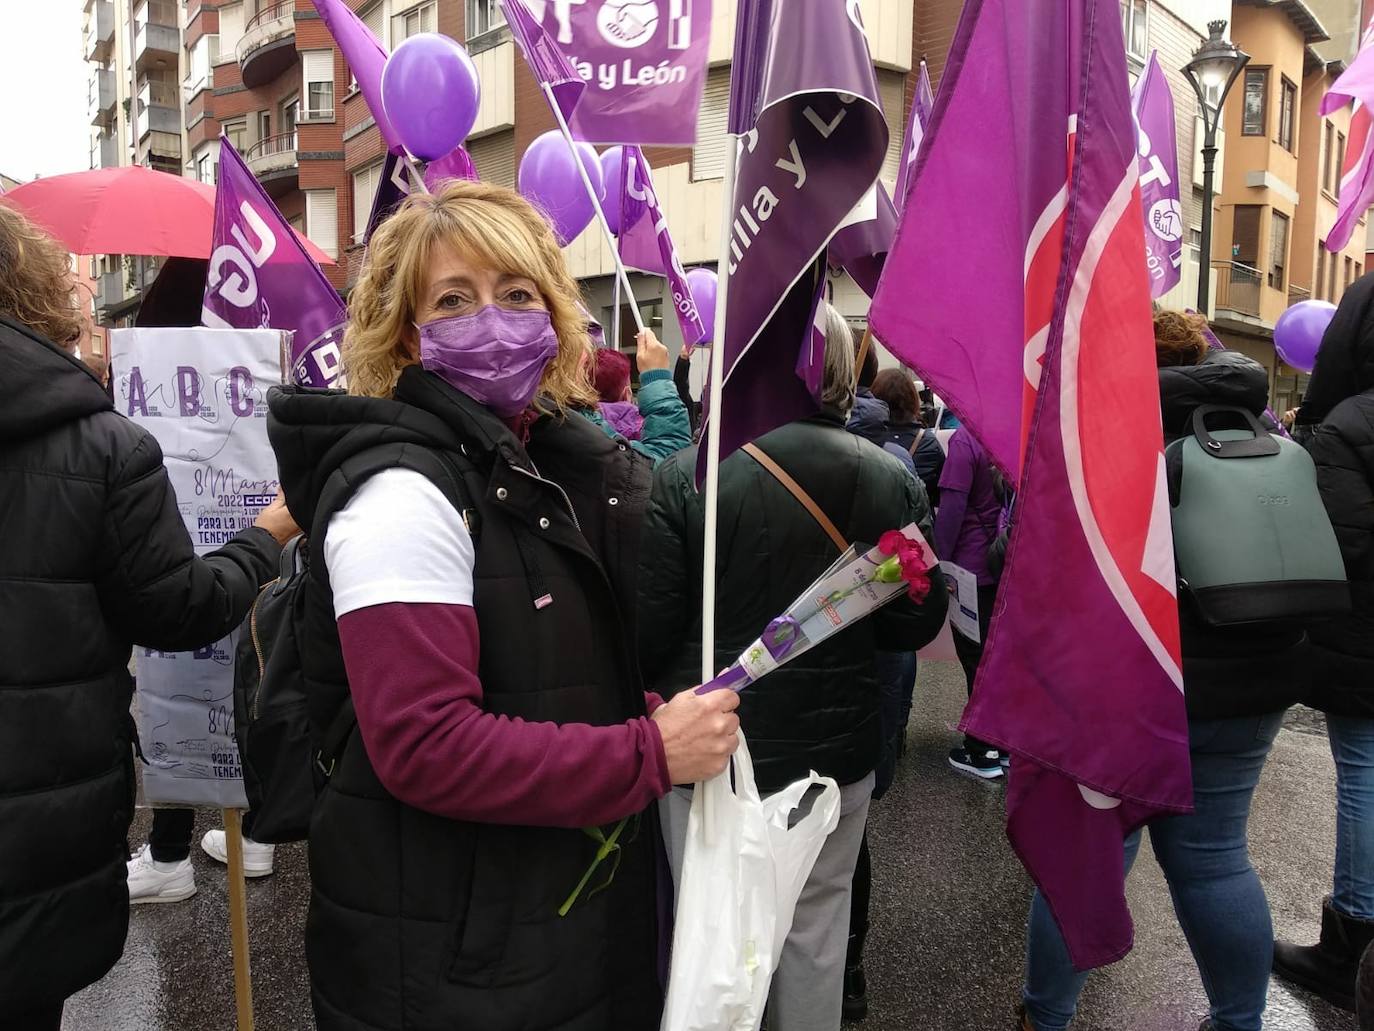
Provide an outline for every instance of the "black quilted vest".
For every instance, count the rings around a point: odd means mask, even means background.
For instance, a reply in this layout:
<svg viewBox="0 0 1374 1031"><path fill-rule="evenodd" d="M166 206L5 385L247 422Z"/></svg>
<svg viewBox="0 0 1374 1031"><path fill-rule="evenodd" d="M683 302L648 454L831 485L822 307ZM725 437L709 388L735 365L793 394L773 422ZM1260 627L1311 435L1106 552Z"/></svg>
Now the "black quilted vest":
<svg viewBox="0 0 1374 1031"><path fill-rule="evenodd" d="M317 801L309 838L312 895L306 938L316 1016L320 1029L650 1031L658 1026L661 995L657 977L656 856L659 841L654 806L644 814L610 888L578 903L565 918L556 913L595 855L595 843L579 830L476 824L449 820L406 806L381 786L355 731ZM315 510L336 511L365 478L384 467L419 470L441 488L454 470L463 477L476 533L474 604L480 631L480 673L486 711L529 720L613 725L645 712L626 616L632 609L639 520L648 496L649 465L581 418L541 419L525 447L487 411L417 367L403 374L394 402L291 389L273 395L270 430L292 512L307 527ZM347 691L320 532L312 542L305 665L317 733L327 727ZM538 610L533 601L548 593L554 602Z"/></svg>

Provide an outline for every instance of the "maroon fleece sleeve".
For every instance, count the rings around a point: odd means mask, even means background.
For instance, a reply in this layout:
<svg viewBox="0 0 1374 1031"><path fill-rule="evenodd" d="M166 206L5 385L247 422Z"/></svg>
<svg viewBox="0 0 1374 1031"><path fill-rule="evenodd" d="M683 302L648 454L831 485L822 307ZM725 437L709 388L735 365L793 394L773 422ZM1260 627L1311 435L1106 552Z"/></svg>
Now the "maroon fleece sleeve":
<svg viewBox="0 0 1374 1031"><path fill-rule="evenodd" d="M363 744L382 785L403 803L451 819L536 826L577 827L608 824L641 810L671 789L662 740L654 721L641 717L613 726L528 722L482 711L482 688L478 677L479 633L472 608L453 604L388 603L345 613L338 621L344 660Z"/></svg>

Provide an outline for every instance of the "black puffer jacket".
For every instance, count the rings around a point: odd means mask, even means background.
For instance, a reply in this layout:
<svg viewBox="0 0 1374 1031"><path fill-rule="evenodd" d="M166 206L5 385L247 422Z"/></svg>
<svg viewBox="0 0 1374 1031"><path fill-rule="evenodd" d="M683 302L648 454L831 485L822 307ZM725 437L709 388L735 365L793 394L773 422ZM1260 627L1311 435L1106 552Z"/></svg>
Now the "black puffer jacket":
<svg viewBox="0 0 1374 1031"><path fill-rule="evenodd" d="M133 642L171 651L193 649L222 637L241 621L261 584L272 576L279 548L265 530L248 530L214 555L196 559L154 438L118 414L96 379L75 359L15 322L0 318L0 1014L61 1000L106 974L122 952L128 917L126 838L135 798L128 666Z"/></svg>
<svg viewBox="0 0 1374 1031"><path fill-rule="evenodd" d="M932 507L939 507L939 482L945 461L945 453L934 430L930 430L913 423L889 425L889 440L906 451L912 458L917 475L925 486Z"/></svg>
<svg viewBox="0 0 1374 1031"><path fill-rule="evenodd" d="M484 824L447 819L400 802L379 780L359 734L353 733L315 807L310 831L312 894L306 940L317 1022L322 1031L553 1031L654 1031L662 1002L656 972L656 806L641 814L638 832L625 837L610 887L586 895L564 918L556 912L596 855L596 843L580 829ZM394 401L295 389L272 392L269 427L289 505L301 525L313 525L316 510L338 512L366 473L390 466L412 468L443 488L446 466L458 470L477 518L473 606L479 629L482 706L487 712L529 721L613 725L646 713L633 655L631 614L641 518L648 499L650 463L581 417L539 419L525 447L493 414L416 365L403 371ZM349 691L330 592L323 527L316 527L306 599L307 641L303 662L317 735L330 724Z"/></svg>
<svg viewBox="0 0 1374 1031"><path fill-rule="evenodd" d="M915 650L934 638L943 623L948 597L937 570L928 600L919 607L904 596L742 691L740 713L762 792L775 791L814 770L847 785L873 771L880 751L879 688L874 666L874 651ZM753 458L737 452L721 464L715 669L728 665L838 557L835 545L803 507ZM658 466L645 530L639 584L640 660L650 686L668 696L700 683L701 584L703 519L702 496L694 487L696 449L687 449ZM871 546L884 531L915 523L931 538L931 512L920 485L877 447L847 431L837 414L792 423L763 436L757 444L804 488L850 542Z"/></svg>
<svg viewBox="0 0 1374 1031"><path fill-rule="evenodd" d="M1184 592L1179 598L1185 696L1190 718L1209 719L1261 714L1281 710L1296 702L1310 676L1307 666L1308 646L1302 627L1214 628L1203 623ZM1236 351L1213 351L1202 364L1158 369L1165 442L1170 443L1191 432L1191 420L1197 407L1206 404L1238 406L1260 416L1267 404L1268 376L1262 366Z"/></svg>
<svg viewBox="0 0 1374 1031"><path fill-rule="evenodd" d="M1317 466L1318 486L1338 539L1350 584L1352 611L1348 617L1312 626L1313 656L1311 686L1304 701L1329 713L1374 718L1374 276L1371 272L1348 288L1324 338L1298 420L1312 429L1305 443Z"/></svg>

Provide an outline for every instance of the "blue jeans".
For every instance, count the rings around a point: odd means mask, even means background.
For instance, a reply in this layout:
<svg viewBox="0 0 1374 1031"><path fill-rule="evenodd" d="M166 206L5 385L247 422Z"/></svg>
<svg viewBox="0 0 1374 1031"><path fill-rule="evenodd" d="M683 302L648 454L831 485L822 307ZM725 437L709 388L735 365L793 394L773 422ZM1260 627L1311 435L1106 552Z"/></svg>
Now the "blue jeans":
<svg viewBox="0 0 1374 1031"><path fill-rule="evenodd" d="M1330 745L1337 772L1337 834L1333 884L1333 906L1342 913L1364 919L1374 919L1374 719L1328 715L1327 722Z"/></svg>
<svg viewBox="0 0 1374 1031"><path fill-rule="evenodd" d="M1282 712L1255 717L1189 721L1195 807L1193 814L1160 818L1149 823L1151 845L1167 881L1178 920L1192 951L1211 1005L1211 1015L1218 1031L1260 1031L1272 960L1272 925L1266 897L1248 856L1246 828L1252 799L1265 760L1282 723ZM1022 998L1036 1031L1064 1031L1072 1020L1087 973L1076 972L1047 905L1037 891L1033 899L1028 930L1026 982ZM1129 872L1141 843L1139 831L1126 840L1126 868Z"/></svg>

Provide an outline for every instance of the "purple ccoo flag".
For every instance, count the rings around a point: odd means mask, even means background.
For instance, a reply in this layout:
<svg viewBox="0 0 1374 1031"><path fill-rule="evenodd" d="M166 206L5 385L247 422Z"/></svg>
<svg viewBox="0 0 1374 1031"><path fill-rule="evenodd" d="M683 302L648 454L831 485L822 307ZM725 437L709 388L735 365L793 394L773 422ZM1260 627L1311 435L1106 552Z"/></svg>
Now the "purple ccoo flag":
<svg viewBox="0 0 1374 1031"><path fill-rule="evenodd" d="M1145 239L1152 298L1158 298L1176 286L1181 278L1183 239L1185 228L1179 196L1177 144L1173 98L1155 50L1132 93L1132 108L1138 133L1141 196L1146 230Z"/></svg>
<svg viewBox="0 0 1374 1031"><path fill-rule="evenodd" d="M388 149L399 152L403 149L399 138L386 115L382 102L381 75L389 54L371 31L343 0L311 0L315 8L336 42L356 81Z"/></svg>
<svg viewBox="0 0 1374 1031"><path fill-rule="evenodd" d="M226 137L222 137L212 245L201 319L206 327L235 328L268 328L293 331L290 377L294 383L316 387L335 386L341 370L340 348L346 319L346 306Z"/></svg>
<svg viewBox="0 0 1374 1031"><path fill-rule="evenodd" d="M622 147L621 173L618 184L607 184L608 202L618 202L620 215L618 243L624 265L666 277L685 343L689 345L699 343L709 335L710 329L702 321L672 240L654 189L649 165L639 147ZM609 193L613 185L618 185L617 195Z"/></svg>
<svg viewBox="0 0 1374 1031"><path fill-rule="evenodd" d="M893 202L899 212L904 209L911 182L911 175L918 159L934 107L934 99L927 64L923 58L920 65L920 75L911 107Z"/></svg>
<svg viewBox="0 0 1374 1031"><path fill-rule="evenodd" d="M538 22L546 38L553 32L552 46L565 56L587 87L569 123L577 138L596 143L690 146L696 142L697 116L706 75L712 8L712 0L524 0L530 18Z"/></svg>
<svg viewBox="0 0 1374 1031"><path fill-rule="evenodd" d="M1140 173L1117 0L967 0L908 201L922 218L901 223L871 314L876 335L947 399L1000 467L1018 479L1017 514L985 652L963 724L969 734L1013 753L1006 805L1008 837L1051 908L1075 966L1082 969L1114 961L1130 950L1133 930L1124 892L1123 837L1152 818L1188 810L1191 801L1188 730L1183 696L1176 584L1140 197Z"/></svg>
<svg viewBox="0 0 1374 1031"><path fill-rule="evenodd" d="M561 50L542 28L541 20L532 13L524 0L500 0L509 27L535 78L541 86L549 88L564 118L571 123L586 84ZM565 8L571 0L555 0Z"/></svg>
<svg viewBox="0 0 1374 1031"><path fill-rule="evenodd" d="M816 296L824 281L827 244L877 180L889 138L878 97L874 68L856 3L813 3L808 0L766 0L739 4L728 124L741 134L729 237L721 411L706 416L720 419L721 457L778 426L816 412L820 350L815 345ZM705 469L702 449L697 476Z"/></svg>

